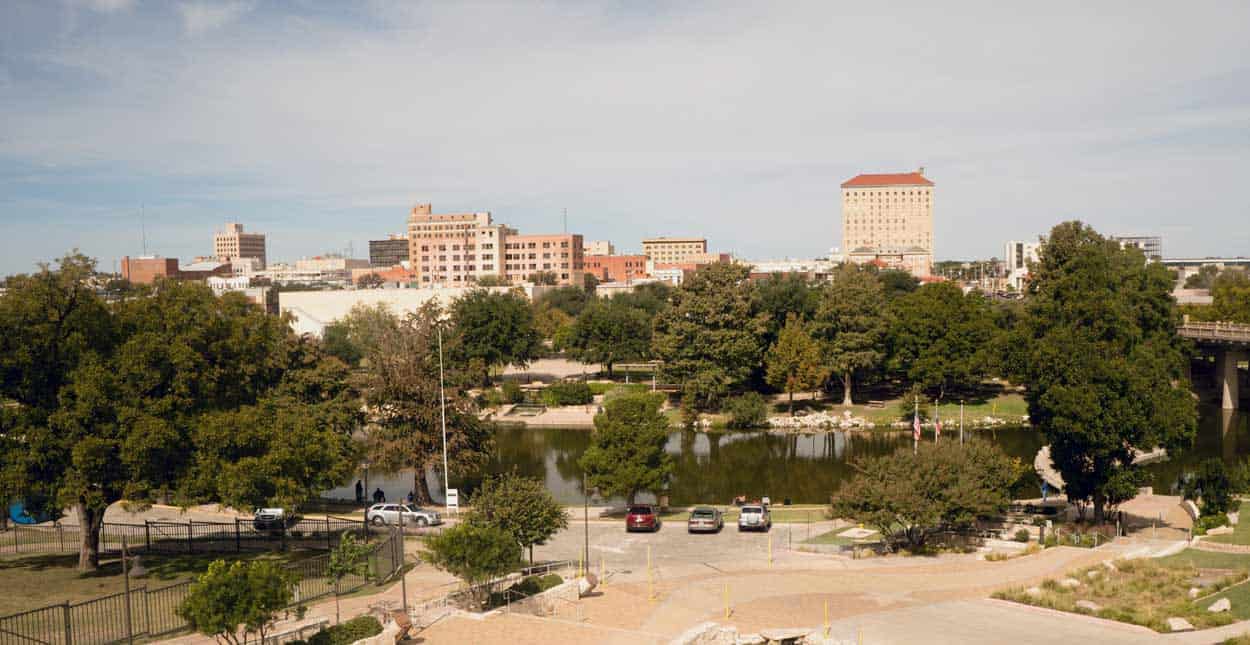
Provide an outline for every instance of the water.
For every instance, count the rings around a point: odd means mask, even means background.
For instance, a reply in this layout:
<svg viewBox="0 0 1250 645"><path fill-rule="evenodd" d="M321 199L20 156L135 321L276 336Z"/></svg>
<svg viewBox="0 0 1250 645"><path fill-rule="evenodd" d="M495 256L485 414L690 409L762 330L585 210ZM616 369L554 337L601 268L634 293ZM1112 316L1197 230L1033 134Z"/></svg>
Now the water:
<svg viewBox="0 0 1250 645"><path fill-rule="evenodd" d="M829 496L852 473L850 462L855 458L885 454L900 448L911 448L911 432L835 432L813 435L793 435L758 431L746 432L703 433L673 431L665 449L675 458L670 500L675 506L702 503L728 504L736 495L769 496L777 503L788 497L795 503L827 503ZM494 474L514 469L522 475L541 478L560 501L571 504L582 502L581 470L577 462L590 443L589 428L528 428L508 427L496 431L496 454L484 470ZM1200 426L1194 446L1165 461L1145 466L1156 492L1174 492L1181 476L1205 458L1220 457L1230 465L1250 455L1250 414L1233 414L1208 405L1200 409ZM968 432L988 439L1030 467L1044 440L1038 432L1025 426ZM390 501L399 499L412 489L411 473L395 476L380 476L374 472L369 479L370 490L381 486ZM468 494L481 478L452 479L452 485ZM327 493L332 497L351 498L354 492L349 485ZM958 441L958 429L948 427L942 440ZM443 485L431 475L430 490L441 491ZM1018 495L1040 494L1026 486ZM933 441L932 433L926 433L923 441Z"/></svg>

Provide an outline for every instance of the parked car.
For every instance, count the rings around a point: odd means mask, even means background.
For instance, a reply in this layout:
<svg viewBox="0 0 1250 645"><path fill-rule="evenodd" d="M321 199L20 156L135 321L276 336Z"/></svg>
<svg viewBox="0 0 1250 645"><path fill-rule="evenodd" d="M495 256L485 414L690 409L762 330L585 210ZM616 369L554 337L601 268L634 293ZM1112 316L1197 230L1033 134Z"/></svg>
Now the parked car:
<svg viewBox="0 0 1250 645"><path fill-rule="evenodd" d="M688 533L705 532L719 532L723 527L723 516L720 510L712 507L697 507L692 511L688 521Z"/></svg>
<svg viewBox="0 0 1250 645"><path fill-rule="evenodd" d="M738 524L739 531L751 530L768 531L771 527L771 514L767 507L760 504L751 504L741 507Z"/></svg>
<svg viewBox="0 0 1250 645"><path fill-rule="evenodd" d="M442 524L441 516L435 511L421 508L413 505L389 503L384 503L371 506L366 513L366 521L376 526L391 525L398 526L400 522L400 514L402 508L404 525L417 527L434 526Z"/></svg>
<svg viewBox="0 0 1250 645"><path fill-rule="evenodd" d="M299 521L299 518L293 514L287 514L284 508L259 508L254 511L253 520L253 526L256 531L281 531L293 525Z"/></svg>
<svg viewBox="0 0 1250 645"><path fill-rule="evenodd" d="M659 517L656 507L644 504L637 504L629 506L626 518L626 528L627 532L642 530L654 532L659 531L662 523Z"/></svg>

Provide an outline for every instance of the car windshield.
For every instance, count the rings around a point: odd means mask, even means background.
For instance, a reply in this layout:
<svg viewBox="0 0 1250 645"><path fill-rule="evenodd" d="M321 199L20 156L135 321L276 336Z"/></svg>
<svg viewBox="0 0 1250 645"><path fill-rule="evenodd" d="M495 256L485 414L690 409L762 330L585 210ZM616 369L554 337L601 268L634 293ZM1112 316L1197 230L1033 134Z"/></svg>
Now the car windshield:
<svg viewBox="0 0 1250 645"><path fill-rule="evenodd" d="M651 507L646 506L630 506L628 513L636 515L647 515L652 513Z"/></svg>
<svg viewBox="0 0 1250 645"><path fill-rule="evenodd" d="M762 514L762 508L757 506L746 506L741 509L741 514Z"/></svg>
<svg viewBox="0 0 1250 645"><path fill-rule="evenodd" d="M692 517L697 518L709 518L714 517L714 511L711 509L697 509L692 512Z"/></svg>

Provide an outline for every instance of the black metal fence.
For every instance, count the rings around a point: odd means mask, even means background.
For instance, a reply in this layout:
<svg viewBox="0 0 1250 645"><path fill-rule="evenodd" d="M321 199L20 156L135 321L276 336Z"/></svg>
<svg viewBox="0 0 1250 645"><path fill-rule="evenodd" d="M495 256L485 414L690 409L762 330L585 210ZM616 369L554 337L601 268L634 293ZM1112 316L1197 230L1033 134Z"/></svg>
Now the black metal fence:
<svg viewBox="0 0 1250 645"><path fill-rule="evenodd" d="M230 521L206 522L189 520L185 522L161 521L146 521L142 524L105 523L101 529L100 548L102 553L120 554L123 541L131 551L151 553L206 553L241 552L249 550L281 550L289 547L312 548L332 548L342 533L352 532L368 540L368 526L361 520L327 517L323 518L304 518L289 526L259 529L251 518L240 518ZM11 525L9 530L0 532L0 554L39 554L78 553L82 534L77 526L59 524L52 526Z"/></svg>
<svg viewBox="0 0 1250 645"><path fill-rule="evenodd" d="M191 582L181 582L158 588L139 587L128 593L118 593L78 603L64 603L0 617L0 645L106 645L136 639L153 639L189 629L189 625L175 612L190 591ZM297 574L298 580L290 607L295 607L335 594L335 585L328 575L329 554L289 563L285 566ZM402 569L402 540L391 534L375 545L369 559L369 576L349 575L342 580L337 591L343 595L361 589L370 579L387 580Z"/></svg>

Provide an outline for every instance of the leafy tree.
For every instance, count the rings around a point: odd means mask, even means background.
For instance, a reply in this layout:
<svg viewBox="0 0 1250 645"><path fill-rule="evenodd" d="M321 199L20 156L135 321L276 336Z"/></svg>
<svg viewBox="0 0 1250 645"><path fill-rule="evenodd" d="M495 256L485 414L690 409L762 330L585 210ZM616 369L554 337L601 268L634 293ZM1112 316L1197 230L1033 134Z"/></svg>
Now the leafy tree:
<svg viewBox="0 0 1250 645"><path fill-rule="evenodd" d="M645 311L652 319L669 306L674 288L666 282L657 281L636 285L632 291L612 295L612 299L620 304L624 304L633 308Z"/></svg>
<svg viewBox="0 0 1250 645"><path fill-rule="evenodd" d="M790 413L794 415L794 392L799 391L809 391L820 387L828 377L829 373L822 360L819 343L809 333L804 323L794 314L790 314L775 343L766 354L768 384L788 394Z"/></svg>
<svg viewBox="0 0 1250 645"><path fill-rule="evenodd" d="M478 277L476 281L477 286L485 288L507 286L511 283L505 277L495 274L489 274Z"/></svg>
<svg viewBox="0 0 1250 645"><path fill-rule="evenodd" d="M556 309L562 312L571 318L576 318L588 304L594 300L593 296L583 289L573 286L565 286L544 292L536 298L534 304L536 309L544 307Z"/></svg>
<svg viewBox="0 0 1250 645"><path fill-rule="evenodd" d="M1187 289L1211 289L1217 277L1221 271L1217 265L1202 265L1197 273L1189 275L1186 279L1183 286Z"/></svg>
<svg viewBox="0 0 1250 645"><path fill-rule="evenodd" d="M1250 278L1245 271L1237 270L1225 270L1214 280L1211 290L1213 301L1211 309L1212 318L1219 321L1245 323L1250 324Z"/></svg>
<svg viewBox="0 0 1250 645"><path fill-rule="evenodd" d="M887 269L879 272L878 277L882 285L883 291L887 300L892 300L897 297L914 292L920 287L920 280L908 272L896 269Z"/></svg>
<svg viewBox="0 0 1250 645"><path fill-rule="evenodd" d="M268 628L274 621L279 611L290 604L297 579L294 573L272 560L237 561L232 564L217 559L190 587L188 594L176 611L195 631L237 645L246 641L246 634L256 633L263 643Z"/></svg>
<svg viewBox="0 0 1250 645"><path fill-rule="evenodd" d="M660 411L656 399L645 394L630 394L607 402L603 413L596 415L590 446L580 459L580 464L586 473L589 485L609 496L624 496L631 505L641 491L657 491L663 488L672 468L672 458L664 451L669 431L668 420Z"/></svg>
<svg viewBox="0 0 1250 645"><path fill-rule="evenodd" d="M326 326L322 338L322 345L327 353L352 366L358 365L361 359L376 351L377 345L383 334L395 328L399 320L395 313L383 302L370 307L362 303L356 305L342 318Z"/></svg>
<svg viewBox="0 0 1250 645"><path fill-rule="evenodd" d="M767 425L768 413L767 403L762 395L756 392L746 392L741 395L729 399L724 406L724 410L727 416L727 426L732 429L744 429L761 427Z"/></svg>
<svg viewBox="0 0 1250 645"><path fill-rule="evenodd" d="M533 545L542 545L559 531L568 527L569 519L564 507L556 501L541 480L520 476L514 471L485 479L470 500L471 508L466 520L471 523L479 523L498 527L509 533L524 548L528 549L530 563L533 564Z"/></svg>
<svg viewBox="0 0 1250 645"><path fill-rule="evenodd" d="M747 266L718 263L699 270L673 293L671 306L659 314L654 322L653 353L664 361L663 370L666 375L682 383L688 396L685 401L701 408L711 408L732 389L745 383L759 363L763 353L760 339L766 328L766 320L755 311Z"/></svg>
<svg viewBox="0 0 1250 645"><path fill-rule="evenodd" d="M442 462L442 440L438 348L435 334L439 311L436 305L428 304L401 321L396 329L386 332L369 358L369 368L366 378L365 400L371 413L366 442L366 451L375 467L384 472L396 472L408 468L414 471L414 490L418 503L427 504L432 500L426 478L427 469L441 468ZM473 402L460 388L455 373L457 363L451 362L446 380L446 419L449 468L455 473L472 472L488 456L491 448L490 428L478 418Z"/></svg>
<svg viewBox="0 0 1250 645"><path fill-rule="evenodd" d="M817 292L803 275L792 273L787 274L772 274L755 284L756 298L756 305L767 320L767 329L763 345L769 347L774 344L790 316L797 316L801 323L811 319L815 312L818 303Z"/></svg>
<svg viewBox="0 0 1250 645"><path fill-rule="evenodd" d="M583 309L570 330L564 345L573 357L585 363L601 363L606 367L608 376L612 376L613 365L620 361L639 360L647 356L651 341L651 321L645 312L617 302L613 299L595 301Z"/></svg>
<svg viewBox="0 0 1250 645"><path fill-rule="evenodd" d="M843 405L851 405L855 374L879 367L885 358L882 347L886 331L886 320L883 314L883 290L877 275L846 262L833 272L831 281L822 289L819 307L814 319L814 335L822 341L825 360L831 371L841 379L843 386Z"/></svg>
<svg viewBox="0 0 1250 645"><path fill-rule="evenodd" d="M1202 517L1226 513L1233 508L1233 482L1222 460L1218 458L1208 458L1201 463L1191 479L1186 482L1183 491L1184 499L1200 501Z"/></svg>
<svg viewBox="0 0 1250 645"><path fill-rule="evenodd" d="M339 544L331 550L329 561L326 572L334 584L336 623L340 622L340 609L339 600L340 586L343 579L349 575L364 576L368 573L368 560L372 548L368 545L360 542L350 533L344 532L341 536Z"/></svg>
<svg viewBox="0 0 1250 645"><path fill-rule="evenodd" d="M1022 465L988 442L974 439L963 445L954 442L924 443L914 454L912 448L902 448L889 455L864 458L851 462L855 473L832 497L832 510L835 517L851 518L876 528L889 544L904 543L911 549L923 549L934 534L944 530L971 526L979 516L1002 514L1010 502L1010 488L1024 471Z"/></svg>
<svg viewBox="0 0 1250 645"><path fill-rule="evenodd" d="M549 271L539 271L529 275L527 280L536 285L554 286L559 283L559 279L556 273Z"/></svg>
<svg viewBox="0 0 1250 645"><path fill-rule="evenodd" d="M452 328L454 332L450 345L451 354L461 362L477 361L482 368L483 385L489 384L489 367L497 365L504 366L508 365L525 366L534 358L540 345L540 340L529 303L517 293L493 293L478 288L456 300L451 307Z"/></svg>
<svg viewBox="0 0 1250 645"><path fill-rule="evenodd" d="M436 535L428 537L425 542L425 559L439 569L448 572L470 585L478 585L508 573L522 564L520 545L513 535L500 527L473 522L465 522L451 527ZM479 590L474 596L480 603L487 595Z"/></svg>
<svg viewBox="0 0 1250 645"><path fill-rule="evenodd" d="M589 294L593 295L600 281L593 273L587 272L583 274L583 289Z"/></svg>
<svg viewBox="0 0 1250 645"><path fill-rule="evenodd" d="M368 273L361 276L356 282L356 286L361 289L370 289L382 287L386 281L382 276L376 273Z"/></svg>
<svg viewBox="0 0 1250 645"><path fill-rule="evenodd" d="M1077 221L1056 225L1040 252L1040 261L1032 266L1025 317L1012 343L1007 363L1025 386L1030 418L1050 441L1052 460L1064 479L1066 495L1075 501L1092 499L1096 521L1102 522L1108 499L1108 487L1119 471L1131 467L1134 449L1149 450L1159 446L1174 449L1191 444L1196 428L1196 407L1182 369L1187 359L1175 330L1177 315L1170 295L1172 280L1165 266L1147 262L1137 249L1124 249Z"/></svg>
<svg viewBox="0 0 1250 645"><path fill-rule="evenodd" d="M943 282L928 284L909 294L899 297L891 303L889 336L890 348L889 366L940 402L949 391L969 391L976 387L985 375L993 358L995 331L992 313L984 297L977 290L965 295L956 284Z"/></svg>
<svg viewBox="0 0 1250 645"><path fill-rule="evenodd" d="M559 351L563 347L555 341L565 338L575 319L562 310L545 304L537 304L534 308L534 322L535 328L540 338L552 341L553 347Z"/></svg>

